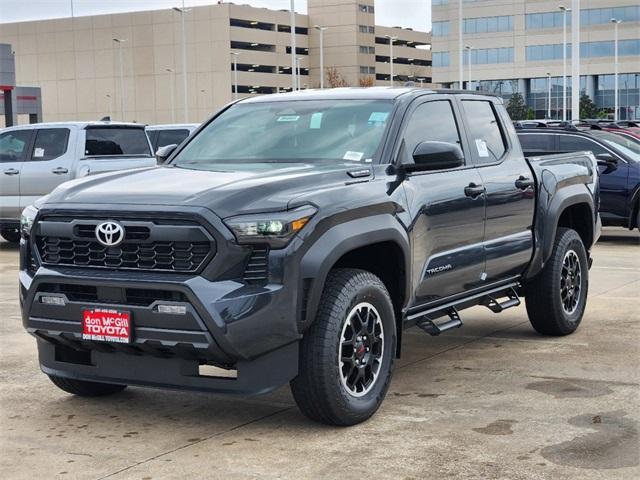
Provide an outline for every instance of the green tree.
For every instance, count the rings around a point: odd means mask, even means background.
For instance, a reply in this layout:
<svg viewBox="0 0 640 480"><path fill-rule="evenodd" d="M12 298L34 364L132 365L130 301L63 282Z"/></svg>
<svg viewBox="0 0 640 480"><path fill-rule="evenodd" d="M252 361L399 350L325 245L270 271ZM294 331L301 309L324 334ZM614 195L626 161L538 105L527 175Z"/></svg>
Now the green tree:
<svg viewBox="0 0 640 480"><path fill-rule="evenodd" d="M506 108L508 113L513 121L523 120L527 118L527 107L523 97L520 93L516 92L510 98L507 104Z"/></svg>
<svg viewBox="0 0 640 480"><path fill-rule="evenodd" d="M533 109L532 108L528 108L527 113L527 120L534 120L535 118L535 113Z"/></svg>
<svg viewBox="0 0 640 480"><path fill-rule="evenodd" d="M588 95L583 93L580 98L579 103L579 110L581 119L588 119L597 118L599 111L595 104L592 100Z"/></svg>

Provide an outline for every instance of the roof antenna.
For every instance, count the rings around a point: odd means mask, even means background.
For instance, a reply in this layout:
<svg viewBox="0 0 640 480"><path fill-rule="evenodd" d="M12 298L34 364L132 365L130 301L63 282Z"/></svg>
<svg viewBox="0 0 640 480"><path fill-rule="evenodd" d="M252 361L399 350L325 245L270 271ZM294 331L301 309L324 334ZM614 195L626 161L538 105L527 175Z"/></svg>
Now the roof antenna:
<svg viewBox="0 0 640 480"><path fill-rule="evenodd" d="M416 85L414 81L408 81L404 83L404 86L407 87L415 87Z"/></svg>
<svg viewBox="0 0 640 480"><path fill-rule="evenodd" d="M105 122L110 122L111 120L110 116L105 116L100 119L100 121Z"/></svg>

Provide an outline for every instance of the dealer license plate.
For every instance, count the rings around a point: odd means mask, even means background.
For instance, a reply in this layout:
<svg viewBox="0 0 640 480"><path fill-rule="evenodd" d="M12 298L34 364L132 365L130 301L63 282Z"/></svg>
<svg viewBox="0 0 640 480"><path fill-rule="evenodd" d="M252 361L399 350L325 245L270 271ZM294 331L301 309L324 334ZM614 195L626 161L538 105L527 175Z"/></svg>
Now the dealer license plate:
<svg viewBox="0 0 640 480"><path fill-rule="evenodd" d="M83 330L82 339L87 340L122 343L127 343L131 342L131 334L132 328L130 314L129 312L112 309L96 308L83 310Z"/></svg>

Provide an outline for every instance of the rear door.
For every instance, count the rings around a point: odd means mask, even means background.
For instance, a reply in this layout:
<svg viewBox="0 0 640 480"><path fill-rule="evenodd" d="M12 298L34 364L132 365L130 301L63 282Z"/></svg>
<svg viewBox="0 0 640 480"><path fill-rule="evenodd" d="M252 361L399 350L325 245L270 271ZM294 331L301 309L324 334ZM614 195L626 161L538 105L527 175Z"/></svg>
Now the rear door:
<svg viewBox="0 0 640 480"><path fill-rule="evenodd" d="M486 260L485 280L487 284L508 279L523 272L530 260L533 248L533 232L532 227L535 208L535 185L533 173L523 155L513 126L504 109L494 99L470 96L459 99L467 121L467 131L471 153L486 191L486 219L484 241Z"/></svg>
<svg viewBox="0 0 640 480"><path fill-rule="evenodd" d="M74 151L70 127L41 128L35 130L32 146L27 153L20 178L21 207L25 207L31 204L37 199L49 193L62 183L71 179Z"/></svg>
<svg viewBox="0 0 640 480"><path fill-rule="evenodd" d="M4 221L8 220L15 221L19 221L21 212L20 203L20 178L27 153L32 139L33 129L25 129L23 130L14 130L6 131L0 134L0 220Z"/></svg>
<svg viewBox="0 0 640 480"><path fill-rule="evenodd" d="M84 131L86 136L84 156L80 159L79 168L81 174L93 174L130 169L155 166L156 161L151 152L151 146L143 126L138 127L132 126L108 125L89 125Z"/></svg>
<svg viewBox="0 0 640 480"><path fill-rule="evenodd" d="M481 189L481 179L469 155L468 147L463 141L463 125L457 121L459 115L454 101L449 95L429 95L427 99L416 99L406 114L400 147L397 157L402 164L413 163L412 154L418 144L427 141L438 141L458 144L465 154L465 165L456 169L412 173L405 178L403 184L412 221L410 232L413 254L413 264L412 280L415 286L415 306L431 303L473 288L479 285L484 267L484 252L482 243L484 236L484 194L474 189Z"/></svg>

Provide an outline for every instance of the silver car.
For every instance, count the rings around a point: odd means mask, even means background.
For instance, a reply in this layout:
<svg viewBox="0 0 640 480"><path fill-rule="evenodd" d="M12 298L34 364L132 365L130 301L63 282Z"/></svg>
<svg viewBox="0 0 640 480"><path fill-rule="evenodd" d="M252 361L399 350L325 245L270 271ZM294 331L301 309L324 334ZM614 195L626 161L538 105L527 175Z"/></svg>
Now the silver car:
<svg viewBox="0 0 640 480"><path fill-rule="evenodd" d="M156 162L144 125L131 123L102 122L67 122L21 125L0 130L0 233L7 241L19 242L19 224L21 211L37 199L49 193L61 183L84 176L113 171L155 166Z"/></svg>

